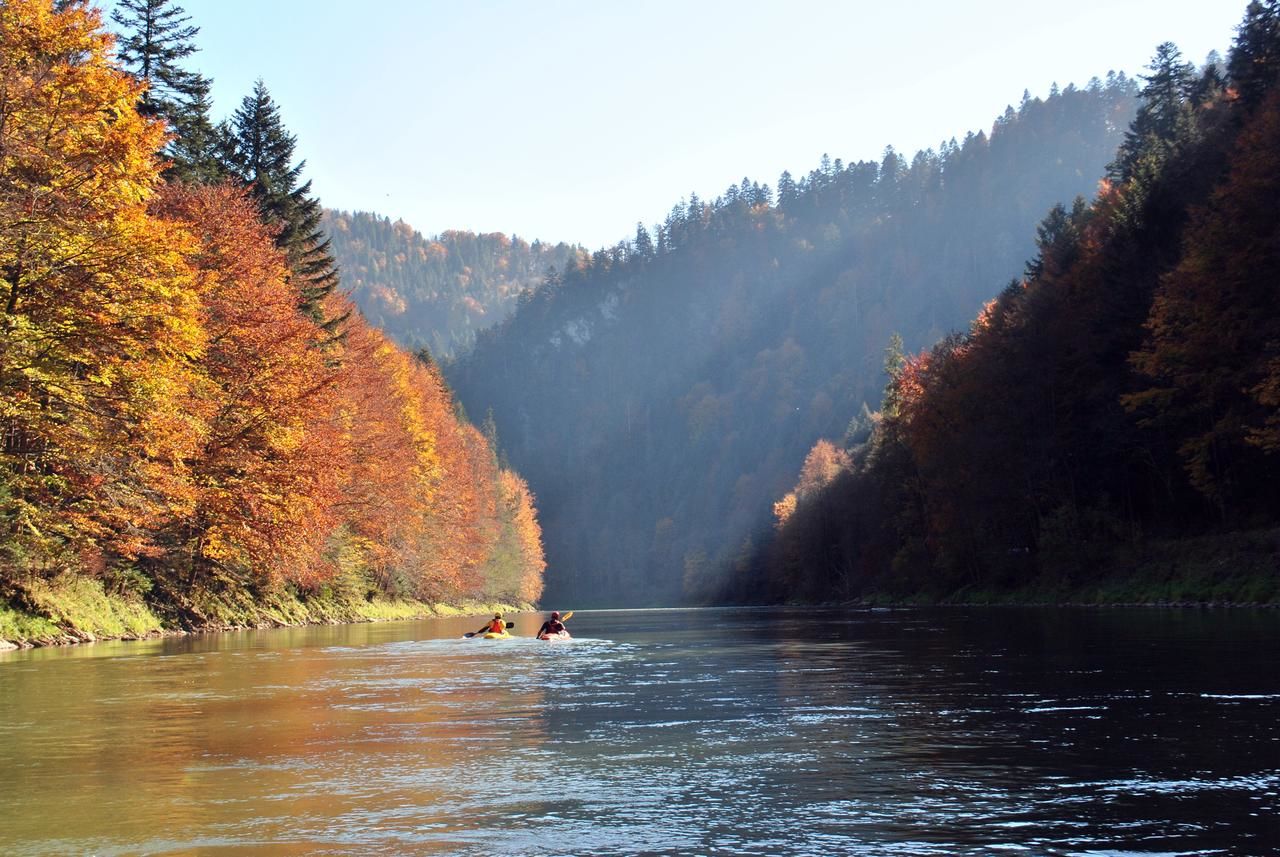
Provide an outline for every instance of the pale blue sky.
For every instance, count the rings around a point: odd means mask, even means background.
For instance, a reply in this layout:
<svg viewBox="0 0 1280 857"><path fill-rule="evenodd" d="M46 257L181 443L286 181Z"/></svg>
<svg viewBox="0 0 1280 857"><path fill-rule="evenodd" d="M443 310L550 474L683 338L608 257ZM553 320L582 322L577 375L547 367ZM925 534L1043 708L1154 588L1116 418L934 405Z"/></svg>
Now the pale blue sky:
<svg viewBox="0 0 1280 857"><path fill-rule="evenodd" d="M637 219L651 225L692 190L708 200L744 176L774 184L782 169L805 174L825 152L848 161L877 158L888 143L906 154L989 124L1026 89L1044 96L1053 82L1082 84L1113 69L1138 74L1160 41L1174 41L1198 64L1212 48L1226 52L1246 0L917 0L912 3L719 0L616 2L577 0L429 2L425 0L178 0L202 30L191 66L214 78L215 117L227 116L261 76L279 104L320 198L328 207L374 211L403 219L427 234L454 228L578 242L594 248L632 235Z"/></svg>

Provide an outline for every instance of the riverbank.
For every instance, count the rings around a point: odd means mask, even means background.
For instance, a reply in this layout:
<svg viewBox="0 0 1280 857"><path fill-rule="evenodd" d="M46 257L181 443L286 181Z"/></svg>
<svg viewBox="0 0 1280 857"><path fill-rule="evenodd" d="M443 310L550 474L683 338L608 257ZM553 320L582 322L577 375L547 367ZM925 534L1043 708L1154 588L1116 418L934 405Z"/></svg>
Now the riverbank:
<svg viewBox="0 0 1280 857"><path fill-rule="evenodd" d="M1046 558L1044 571L1022 585L999 586L987 581L946 590L928 590L910 593L881 590L869 592L854 601L871 606L910 605L1027 606L1280 607L1280 529L1258 530L1179 539L1138 541L1091 552L1086 549L1074 556Z"/></svg>
<svg viewBox="0 0 1280 857"><path fill-rule="evenodd" d="M470 615L533 610L533 606L467 601L455 604L435 603L406 598L354 597L330 590L308 594L285 589L268 593L256 600L241 592L234 598L207 598L165 610L132 595L108 592L98 580L69 576L57 581L35 581L0 594L0 650L83 643L101 640L135 640L171 635L240 629L403 620L441 616Z"/></svg>

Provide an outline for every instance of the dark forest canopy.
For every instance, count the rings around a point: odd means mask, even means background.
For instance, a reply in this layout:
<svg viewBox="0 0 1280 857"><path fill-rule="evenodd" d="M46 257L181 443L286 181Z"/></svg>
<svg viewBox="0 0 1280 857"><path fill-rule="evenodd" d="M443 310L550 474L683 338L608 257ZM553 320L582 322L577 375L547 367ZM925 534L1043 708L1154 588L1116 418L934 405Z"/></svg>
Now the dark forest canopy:
<svg viewBox="0 0 1280 857"><path fill-rule="evenodd" d="M325 211L324 227L331 239L331 248L342 274L342 285L369 321L412 350L423 348L445 359L472 345L478 331L503 321L514 309L520 293L540 287L549 269L562 270L586 252L564 243L552 244L500 234L450 231L428 238L401 221L366 212Z"/></svg>
<svg viewBox="0 0 1280 857"><path fill-rule="evenodd" d="M612 603L674 603L713 596L727 571L751 565L772 520L772 503L785 493L811 445L820 437L858 436L867 403L878 403L884 382L880 354L893 332L900 332L911 349L929 345L973 316L998 285L1017 273L1033 250L1034 225L1055 202L1094 192L1134 113L1137 85L1121 74L1011 106L990 128L907 158L888 148L879 161L850 163L826 158L806 176L781 175L774 188L745 178L712 202L692 196L675 207L665 222L567 267L523 301L512 319L479 335L474 350L446 371L468 409L492 407L504 453L529 477L544 517L552 595Z"/></svg>
<svg viewBox="0 0 1280 857"><path fill-rule="evenodd" d="M813 600L862 596L974 598L1011 590L1032 597L1104 597L1109 590L1140 599L1267 601L1280 598L1280 491L1280 118L1280 3L1251 3L1228 61L1197 70L1170 44L1161 45L1143 78L1142 103L1094 203L1054 207L1037 230L1037 252L1025 273L987 305L968 329L915 356L890 355L890 380L879 412L867 420L869 431L813 446L794 490L779 501L777 536L726 590L734 598Z"/></svg>

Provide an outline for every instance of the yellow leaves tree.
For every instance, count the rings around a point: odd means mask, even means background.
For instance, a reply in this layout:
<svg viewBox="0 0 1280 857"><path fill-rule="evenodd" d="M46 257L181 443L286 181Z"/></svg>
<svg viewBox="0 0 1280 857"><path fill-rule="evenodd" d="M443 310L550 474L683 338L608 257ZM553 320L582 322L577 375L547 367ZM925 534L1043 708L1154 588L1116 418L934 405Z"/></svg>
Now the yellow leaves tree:
<svg viewBox="0 0 1280 857"><path fill-rule="evenodd" d="M357 554L374 587L439 599L480 595L496 562L511 579L502 592L530 601L541 592L542 549L531 495L518 476L500 471L485 438L457 414L449 391L435 365L409 356L355 315L338 341L299 311L284 259L249 198L233 187L165 185L160 176L164 127L137 114L140 86L115 66L99 13L78 2L56 12L49 0L0 0L0 575L12 582L14 568L101 570L134 563L162 585L154 596L188 604L190 590L216 582L243 597L289 584L312 590L334 580L336 554ZM345 298L329 297L325 317L343 317L353 310Z"/></svg>
<svg viewBox="0 0 1280 857"><path fill-rule="evenodd" d="M155 518L185 500L168 464L189 442L185 420L163 418L186 385L189 360L203 349L196 296L183 260L190 240L181 229L148 216L146 206L158 182L164 127L135 113L140 86L114 66L98 11L76 3L55 13L47 0L8 0L0 6L0 435L3 439L0 514L4 540L49 555L68 544L129 558L152 550L148 535Z"/></svg>
<svg viewBox="0 0 1280 857"><path fill-rule="evenodd" d="M819 439L807 455L801 470L800 479L795 492L800 500L816 495L838 475L849 466L848 454L827 439Z"/></svg>
<svg viewBox="0 0 1280 857"><path fill-rule="evenodd" d="M540 597L543 587L543 572L545 568L540 527L537 521L532 495L526 483L518 474L504 469L499 471L497 481L499 534L486 568L486 594L493 599L533 603Z"/></svg>

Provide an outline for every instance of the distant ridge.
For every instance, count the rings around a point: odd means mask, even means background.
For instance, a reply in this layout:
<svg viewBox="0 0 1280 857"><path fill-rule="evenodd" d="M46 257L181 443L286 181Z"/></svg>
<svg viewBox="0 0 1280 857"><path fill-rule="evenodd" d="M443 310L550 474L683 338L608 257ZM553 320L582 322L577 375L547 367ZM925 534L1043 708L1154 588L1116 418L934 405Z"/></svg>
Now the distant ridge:
<svg viewBox="0 0 1280 857"><path fill-rule="evenodd" d="M427 238L408 224L374 213L325 210L323 225L332 241L332 251L339 265L341 283L367 318L403 346L415 350L425 347L438 357L447 358L470 346L477 332L504 320L513 310L521 292L538 288L550 268L562 269L584 251L564 243L531 242L501 233L476 233L452 230Z"/></svg>

